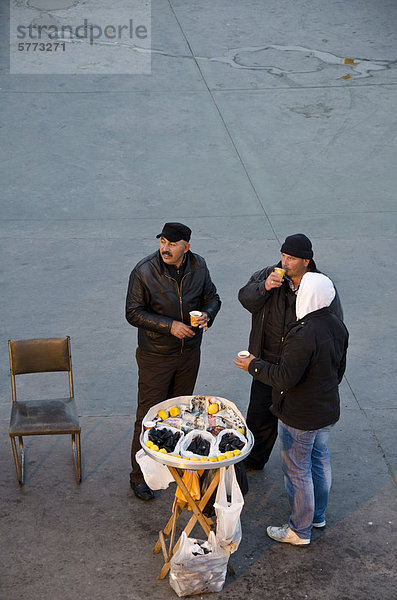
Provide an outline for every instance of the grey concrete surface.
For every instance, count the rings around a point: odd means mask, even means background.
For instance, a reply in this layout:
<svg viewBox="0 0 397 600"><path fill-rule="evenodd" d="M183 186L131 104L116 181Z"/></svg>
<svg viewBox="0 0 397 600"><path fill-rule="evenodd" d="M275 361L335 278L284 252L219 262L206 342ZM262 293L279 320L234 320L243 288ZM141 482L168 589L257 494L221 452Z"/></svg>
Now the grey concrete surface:
<svg viewBox="0 0 397 600"><path fill-rule="evenodd" d="M237 575L228 578L219 599L391 600L395 598L397 431L395 351L396 239L396 54L397 6L393 1L281 0L152 0L152 75L9 75L8 2L1 2L0 76L2 308L0 358L1 553L0 568L0 597L5 600L65 599L131 600L176 598L167 581L157 580L162 558L152 555L157 533L169 515L174 489L158 492L155 502L144 504L132 496L128 483L130 438L136 404L135 331L124 321L124 300L129 273L137 261L157 247L155 237L165 221L181 220L193 229L192 248L205 257L224 304L214 326L206 335L196 392L225 396L246 411L250 382L231 362L235 352L247 346L250 320L235 295L253 271L276 260L284 236L301 230L312 239L318 266L333 278L340 292L351 337L346 375L341 386L342 415L330 440L334 477L326 530L314 532L312 544L304 549L275 543L266 536L266 525L283 523L289 516L277 450L263 473L253 473L242 517L243 541L231 560ZM21 490L16 480L7 429L11 402L6 339L66 335L71 335L76 394L83 430L84 479L81 487L75 484L68 439L60 438L28 439L28 480ZM48 391L48 378L36 377L37 395ZM28 392L31 383L22 377L20 392Z"/></svg>

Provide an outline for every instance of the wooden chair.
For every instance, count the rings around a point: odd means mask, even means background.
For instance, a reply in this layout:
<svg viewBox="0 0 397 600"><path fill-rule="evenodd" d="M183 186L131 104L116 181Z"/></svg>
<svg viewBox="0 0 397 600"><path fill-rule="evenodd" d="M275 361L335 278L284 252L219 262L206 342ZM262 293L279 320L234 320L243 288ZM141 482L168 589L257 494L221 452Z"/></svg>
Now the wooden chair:
<svg viewBox="0 0 397 600"><path fill-rule="evenodd" d="M9 430L19 485L24 484L25 459L23 441L23 436L71 434L72 446L77 475L77 482L81 483L81 451L80 436L81 430L74 397L70 345L70 337L63 338L33 339L14 341L9 340L9 350L12 397L12 407ZM64 398L17 401L15 376L22 374L52 372L67 371L69 376L69 396ZM19 453L18 451L15 437L19 439Z"/></svg>

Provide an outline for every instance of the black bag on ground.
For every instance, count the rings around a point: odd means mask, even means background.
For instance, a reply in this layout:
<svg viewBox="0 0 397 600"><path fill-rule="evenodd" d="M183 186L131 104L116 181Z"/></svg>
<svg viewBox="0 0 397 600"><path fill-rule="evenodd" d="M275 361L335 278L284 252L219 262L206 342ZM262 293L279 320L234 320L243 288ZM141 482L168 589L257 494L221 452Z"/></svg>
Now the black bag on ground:
<svg viewBox="0 0 397 600"><path fill-rule="evenodd" d="M237 481L244 497L249 490L248 480L244 463L241 461L234 464ZM217 469L210 469L204 471L203 475L200 478L200 488L201 496L204 495L214 477ZM210 517L215 516L214 504L216 495L216 490L215 490L202 511L205 516Z"/></svg>

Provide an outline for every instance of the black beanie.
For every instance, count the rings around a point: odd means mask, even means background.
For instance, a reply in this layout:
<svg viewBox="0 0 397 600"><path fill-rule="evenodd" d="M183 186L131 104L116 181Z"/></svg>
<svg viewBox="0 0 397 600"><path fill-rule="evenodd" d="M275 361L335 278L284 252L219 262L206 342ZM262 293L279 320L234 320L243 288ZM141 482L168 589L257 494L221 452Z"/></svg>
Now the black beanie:
<svg viewBox="0 0 397 600"><path fill-rule="evenodd" d="M308 237L301 233L297 233L287 237L281 248L281 252L295 257L306 259L312 259L313 255L312 244Z"/></svg>

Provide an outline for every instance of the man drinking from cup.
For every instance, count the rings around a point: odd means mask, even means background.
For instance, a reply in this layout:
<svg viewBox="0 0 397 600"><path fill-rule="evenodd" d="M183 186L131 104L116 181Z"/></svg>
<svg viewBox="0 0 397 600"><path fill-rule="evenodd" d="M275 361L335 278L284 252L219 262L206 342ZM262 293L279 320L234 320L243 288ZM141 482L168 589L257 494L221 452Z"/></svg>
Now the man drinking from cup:
<svg viewBox="0 0 397 600"><path fill-rule="evenodd" d="M284 339L290 324L296 321L296 294L303 276L307 272L319 272L313 259L312 243L306 235L299 233L287 236L281 248L281 261L275 265L269 266L254 273L246 285L240 289L238 297L240 302L252 315L252 324L248 350L255 356L274 364L279 364ZM277 418L269 411L272 400L272 386L253 378L246 421L254 437L254 447L245 462L247 468L257 470L263 469L269 458L277 436ZM329 309L342 320L343 313L337 291Z"/></svg>

